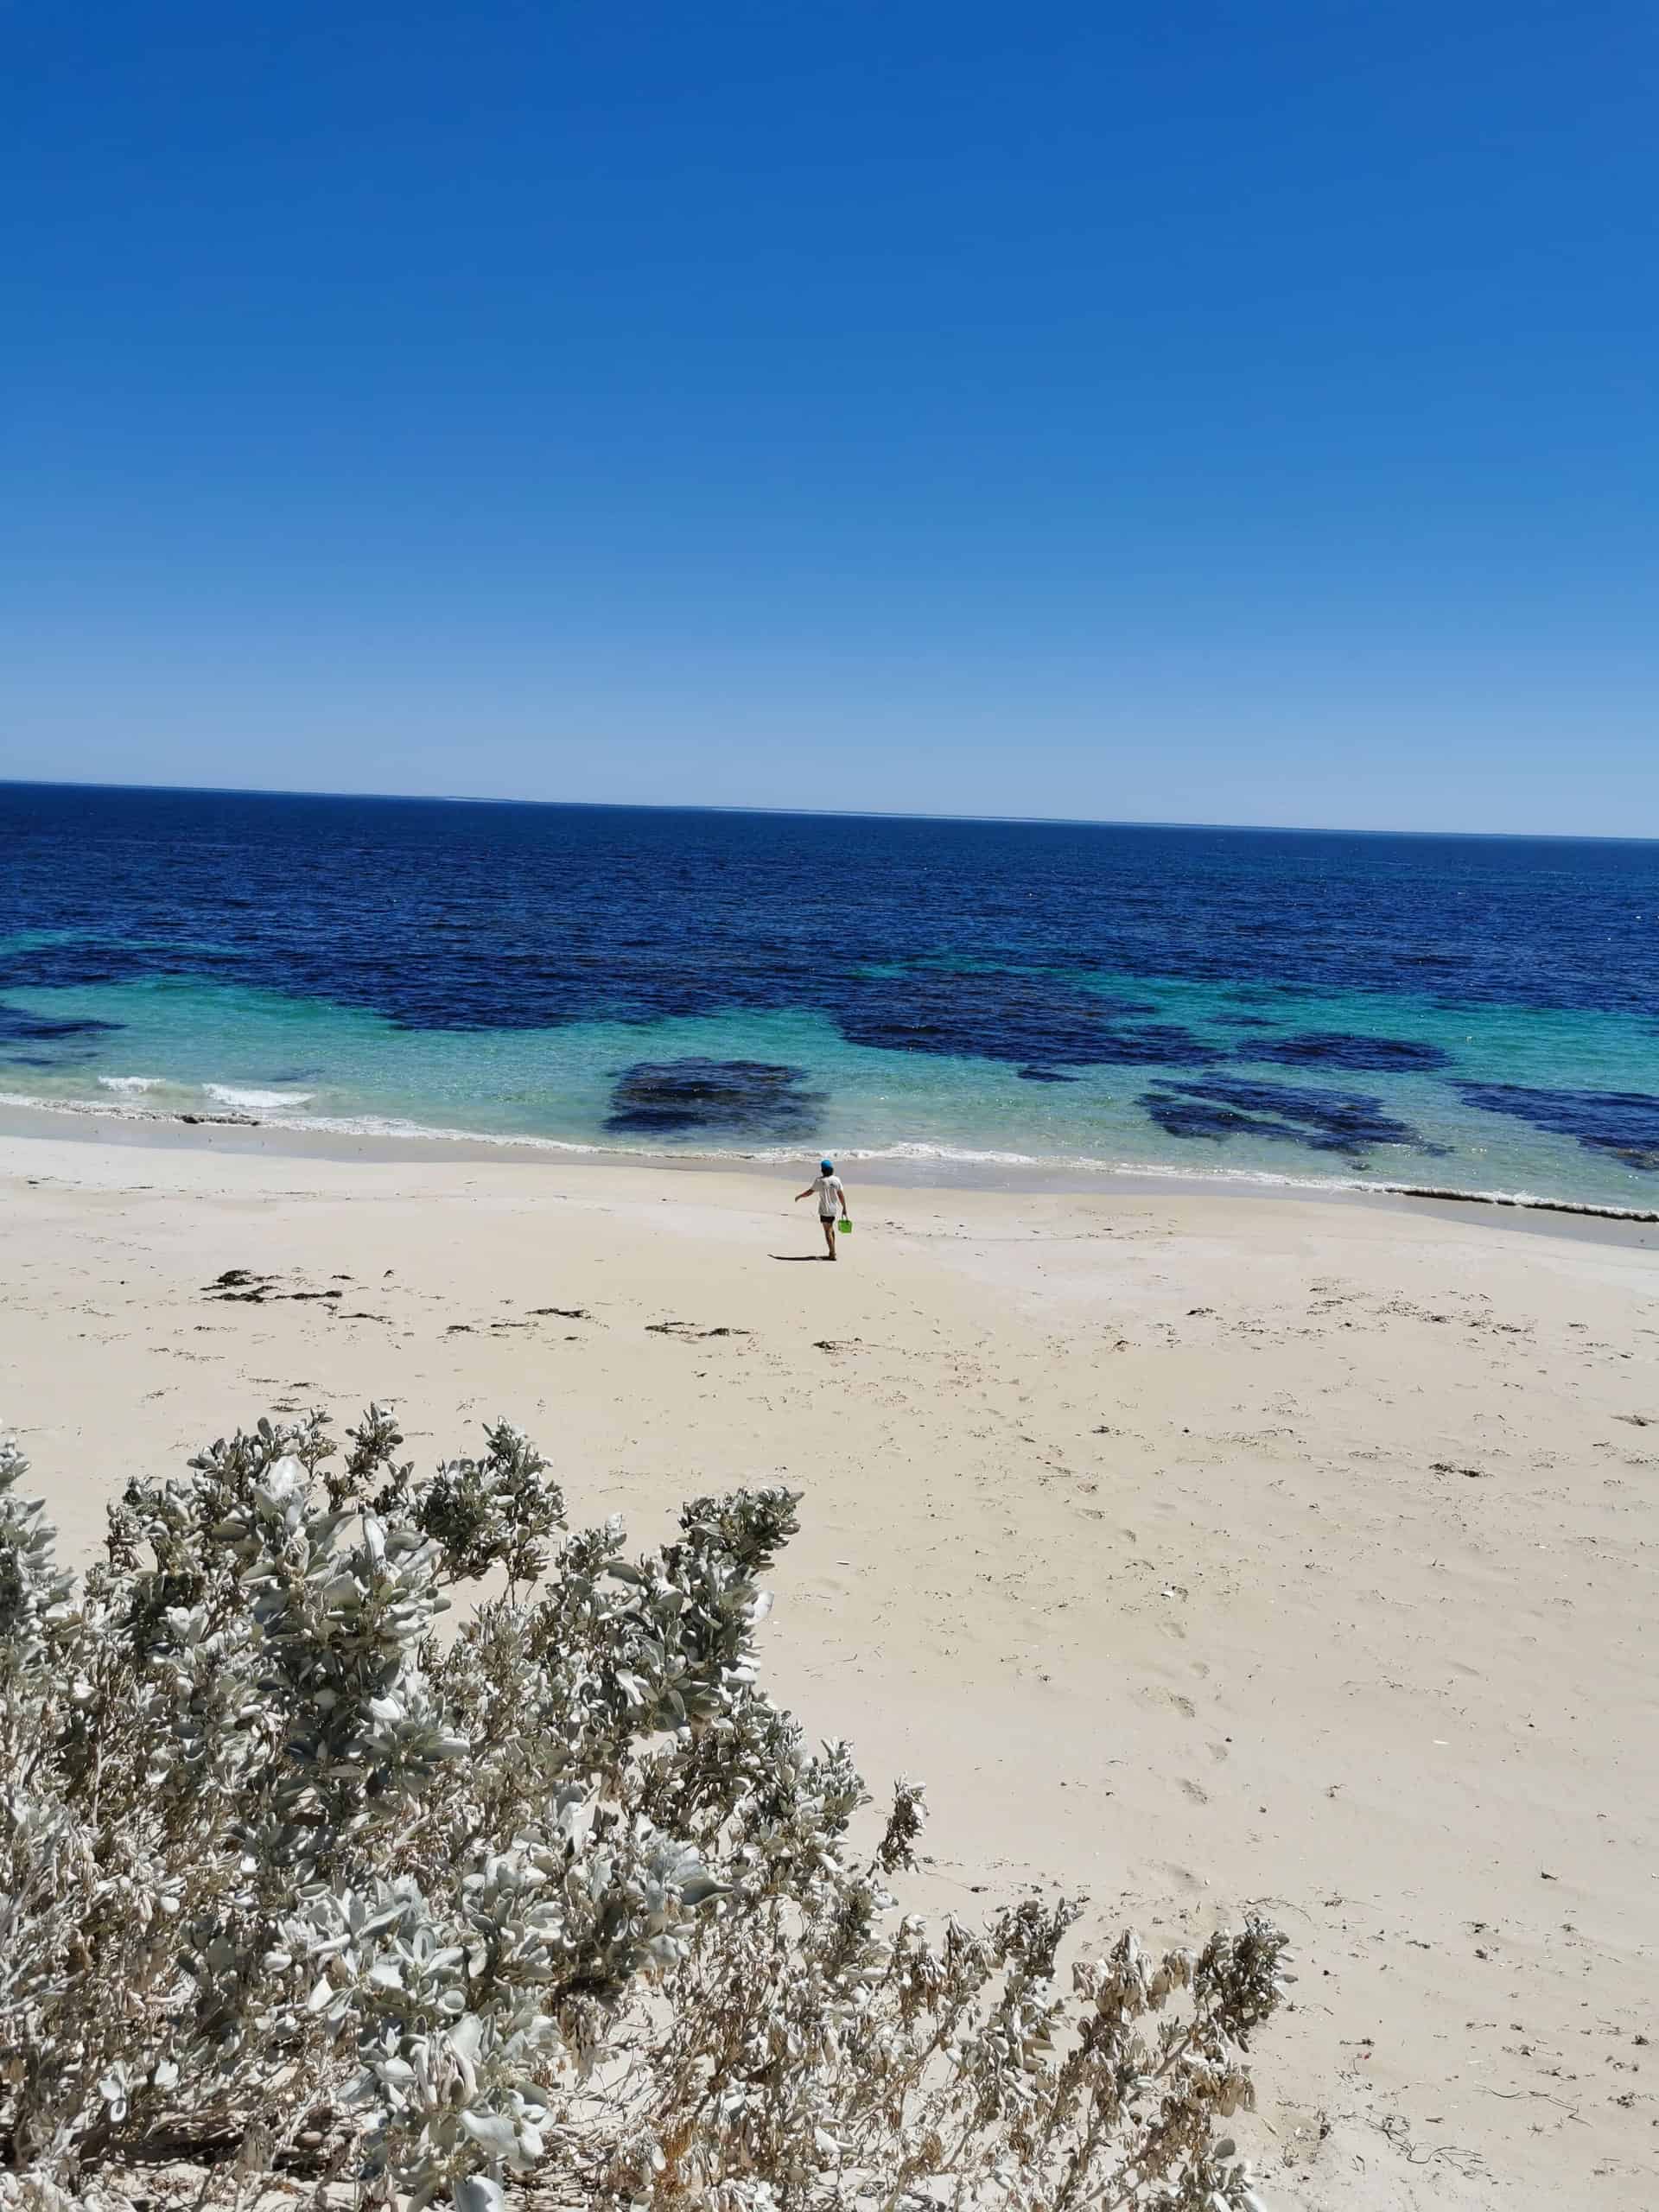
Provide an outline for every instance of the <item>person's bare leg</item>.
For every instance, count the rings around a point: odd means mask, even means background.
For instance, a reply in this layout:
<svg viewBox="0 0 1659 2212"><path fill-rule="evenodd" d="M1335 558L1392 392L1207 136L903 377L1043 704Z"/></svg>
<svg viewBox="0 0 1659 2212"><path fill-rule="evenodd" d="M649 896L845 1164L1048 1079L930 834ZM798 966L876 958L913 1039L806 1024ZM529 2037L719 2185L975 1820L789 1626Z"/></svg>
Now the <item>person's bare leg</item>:
<svg viewBox="0 0 1659 2212"><path fill-rule="evenodd" d="M825 1237L828 1258L832 1262L838 1258L835 1217L820 1217Z"/></svg>

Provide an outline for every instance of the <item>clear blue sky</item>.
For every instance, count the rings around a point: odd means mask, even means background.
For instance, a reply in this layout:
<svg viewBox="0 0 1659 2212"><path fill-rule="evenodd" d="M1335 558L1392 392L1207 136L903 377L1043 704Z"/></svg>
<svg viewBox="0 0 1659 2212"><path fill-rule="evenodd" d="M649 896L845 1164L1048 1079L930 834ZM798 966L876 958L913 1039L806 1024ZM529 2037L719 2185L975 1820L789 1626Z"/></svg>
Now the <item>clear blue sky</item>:
<svg viewBox="0 0 1659 2212"><path fill-rule="evenodd" d="M974 0L425 4L16 0L0 14L0 189L11 219L0 295L0 775L493 795L1659 835L1659 17L1647 0L982 3Z"/></svg>

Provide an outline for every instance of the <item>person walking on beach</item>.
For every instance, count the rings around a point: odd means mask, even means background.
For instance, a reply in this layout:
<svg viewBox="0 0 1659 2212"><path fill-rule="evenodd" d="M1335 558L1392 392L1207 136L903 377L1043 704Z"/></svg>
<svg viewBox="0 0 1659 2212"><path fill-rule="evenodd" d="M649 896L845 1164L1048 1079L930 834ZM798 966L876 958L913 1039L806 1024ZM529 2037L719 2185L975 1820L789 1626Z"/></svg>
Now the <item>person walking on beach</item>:
<svg viewBox="0 0 1659 2212"><path fill-rule="evenodd" d="M847 1216L846 1195L841 1179L836 1173L832 1160L825 1158L821 1160L819 1174L797 1197L795 1202L817 1194L820 1224L825 1238L828 1257L831 1262L837 1261L836 1225L837 1206L842 1218Z"/></svg>

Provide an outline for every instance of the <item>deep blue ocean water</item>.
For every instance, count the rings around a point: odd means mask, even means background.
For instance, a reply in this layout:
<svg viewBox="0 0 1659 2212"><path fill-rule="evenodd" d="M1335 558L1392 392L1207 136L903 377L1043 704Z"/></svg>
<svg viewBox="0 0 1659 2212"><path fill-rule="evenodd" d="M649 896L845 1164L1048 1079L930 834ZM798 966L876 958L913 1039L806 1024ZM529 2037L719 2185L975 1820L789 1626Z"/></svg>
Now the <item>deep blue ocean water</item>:
<svg viewBox="0 0 1659 2212"><path fill-rule="evenodd" d="M222 1113L387 1131L410 1128L652 1153L875 1156L996 1167L1022 1162L1401 1183L1637 1207L1659 1206L1659 844L770 815L0 785L0 1094L139 1114Z"/></svg>

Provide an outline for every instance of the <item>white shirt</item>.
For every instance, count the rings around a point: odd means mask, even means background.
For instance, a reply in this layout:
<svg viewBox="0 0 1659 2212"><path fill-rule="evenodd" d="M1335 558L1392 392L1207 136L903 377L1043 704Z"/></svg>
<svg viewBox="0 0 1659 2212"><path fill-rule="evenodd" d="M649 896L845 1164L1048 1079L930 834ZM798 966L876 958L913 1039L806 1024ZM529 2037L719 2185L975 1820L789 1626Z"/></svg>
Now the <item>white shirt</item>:
<svg viewBox="0 0 1659 2212"><path fill-rule="evenodd" d="M813 1186L817 1195L817 1209L821 1218L833 1217L840 1208L843 1197L842 1185L838 1175L821 1173L814 1179Z"/></svg>

